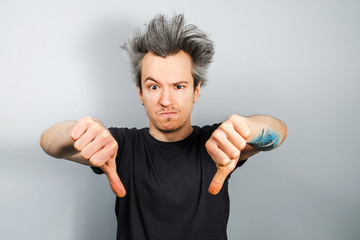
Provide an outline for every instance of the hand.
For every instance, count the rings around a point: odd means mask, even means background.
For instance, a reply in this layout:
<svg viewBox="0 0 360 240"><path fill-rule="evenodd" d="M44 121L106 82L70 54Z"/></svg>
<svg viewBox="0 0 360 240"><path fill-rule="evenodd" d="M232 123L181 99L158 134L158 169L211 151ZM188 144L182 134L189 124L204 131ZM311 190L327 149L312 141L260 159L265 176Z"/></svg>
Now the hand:
<svg viewBox="0 0 360 240"><path fill-rule="evenodd" d="M205 145L208 152L211 157L214 161L217 167L217 171L209 187L208 191L212 194L217 194L221 189L227 177L235 168L239 160L241 152L246 146L246 140L250 134L250 129L247 122L247 118L237 115L232 115L228 120L224 122L213 132L211 136L208 140Z"/></svg>
<svg viewBox="0 0 360 240"><path fill-rule="evenodd" d="M124 197L126 193L125 189L117 173L116 168L116 158L118 147L116 140L112 137L111 133L105 128L99 120L90 117L86 117L79 120L73 128L71 132L71 138L75 141L74 146L75 149L80 152L81 156L85 159L88 159L91 164L96 167L100 167L104 172L107 176L112 190L118 197Z"/></svg>

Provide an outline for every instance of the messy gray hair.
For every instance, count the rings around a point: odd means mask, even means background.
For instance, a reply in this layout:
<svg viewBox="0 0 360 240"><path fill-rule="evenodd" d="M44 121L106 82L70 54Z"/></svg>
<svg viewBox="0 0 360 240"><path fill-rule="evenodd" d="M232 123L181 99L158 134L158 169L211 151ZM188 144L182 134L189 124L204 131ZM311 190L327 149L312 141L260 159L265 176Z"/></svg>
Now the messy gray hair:
<svg viewBox="0 0 360 240"><path fill-rule="evenodd" d="M167 19L164 15L158 15L147 24L144 31L139 30L135 32L133 37L128 40L122 47L127 53L130 59L131 69L135 82L141 90L141 62L146 53L150 52L158 56L165 57L173 55L182 50L188 54L192 60L192 73L194 80L194 88L200 84L205 86L206 82L206 75L207 69L212 60L214 53L214 45L207 35L193 24L185 25L184 14L174 15L171 19Z"/></svg>

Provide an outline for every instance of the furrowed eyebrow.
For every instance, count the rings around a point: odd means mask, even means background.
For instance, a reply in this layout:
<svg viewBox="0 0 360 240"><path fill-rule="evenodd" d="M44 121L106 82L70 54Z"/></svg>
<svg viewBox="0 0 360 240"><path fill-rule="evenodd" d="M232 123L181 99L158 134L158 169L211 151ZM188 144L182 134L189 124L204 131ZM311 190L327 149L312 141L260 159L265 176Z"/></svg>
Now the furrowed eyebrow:
<svg viewBox="0 0 360 240"><path fill-rule="evenodd" d="M149 80L149 81L153 81L157 83L159 82L152 77L149 77L145 79L144 82L144 83Z"/></svg>
<svg viewBox="0 0 360 240"><path fill-rule="evenodd" d="M172 85L176 85L187 84L190 82L184 80L183 81L179 81L172 83ZM145 79L144 82L145 83L147 81L152 81L158 84L160 84L157 80L152 77L149 77Z"/></svg>
<svg viewBox="0 0 360 240"><path fill-rule="evenodd" d="M179 85L184 84L188 84L188 82L186 81L179 81L172 84L175 85Z"/></svg>

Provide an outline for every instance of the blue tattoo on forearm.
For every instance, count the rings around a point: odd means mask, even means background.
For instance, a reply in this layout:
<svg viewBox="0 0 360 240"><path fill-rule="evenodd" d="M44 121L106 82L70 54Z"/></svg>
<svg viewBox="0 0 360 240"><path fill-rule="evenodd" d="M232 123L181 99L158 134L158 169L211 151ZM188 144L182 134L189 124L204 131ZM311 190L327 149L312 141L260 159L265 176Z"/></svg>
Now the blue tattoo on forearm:
<svg viewBox="0 0 360 240"><path fill-rule="evenodd" d="M280 137L278 133L274 131L268 130L269 129L265 130L263 129L256 139L250 142L249 141L249 145L259 150L264 151L268 151L273 149L277 147L280 141Z"/></svg>

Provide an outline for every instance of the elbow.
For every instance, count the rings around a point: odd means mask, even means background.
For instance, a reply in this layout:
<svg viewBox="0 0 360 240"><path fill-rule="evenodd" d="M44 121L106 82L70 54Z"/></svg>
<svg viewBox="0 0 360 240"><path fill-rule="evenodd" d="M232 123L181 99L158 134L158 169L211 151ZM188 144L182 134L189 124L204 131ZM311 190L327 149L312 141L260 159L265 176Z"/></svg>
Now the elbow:
<svg viewBox="0 0 360 240"><path fill-rule="evenodd" d="M58 153L55 151L51 149L51 144L50 139L47 133L48 130L46 130L41 134L40 138L39 143L44 152L49 155L53 157L58 158L60 157Z"/></svg>
<svg viewBox="0 0 360 240"><path fill-rule="evenodd" d="M46 137L46 130L41 134L40 138L39 143L43 150L46 152L46 139L45 141Z"/></svg>
<svg viewBox="0 0 360 240"><path fill-rule="evenodd" d="M288 131L287 127L285 123L281 121L281 126L282 130L280 134L280 139L278 140L280 140L277 145L278 146L279 146L284 142L288 135Z"/></svg>
<svg viewBox="0 0 360 240"><path fill-rule="evenodd" d="M285 140L285 139L288 135L288 130L286 125L283 121L282 123L283 131L284 131L284 135L283 140Z"/></svg>

